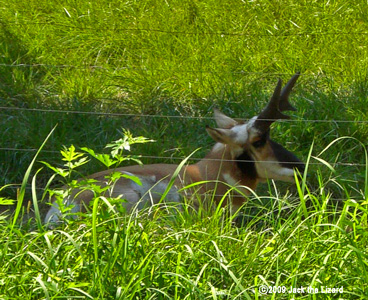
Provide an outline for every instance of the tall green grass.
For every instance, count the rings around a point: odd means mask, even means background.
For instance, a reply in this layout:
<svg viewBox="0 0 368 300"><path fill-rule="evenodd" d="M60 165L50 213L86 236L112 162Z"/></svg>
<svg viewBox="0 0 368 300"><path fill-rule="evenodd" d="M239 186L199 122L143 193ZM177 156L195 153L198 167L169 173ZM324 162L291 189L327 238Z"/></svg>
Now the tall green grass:
<svg viewBox="0 0 368 300"><path fill-rule="evenodd" d="M343 185L338 182L335 169L321 158L310 156L307 160L308 165L316 160L322 162L330 172L329 177L317 171L318 186L312 189L305 174L301 180L296 177L296 193L281 192L274 183L270 183L266 197L253 193L237 216L230 216L226 208L214 206L210 209L201 207L196 213L190 208L190 199L184 199L183 205L178 209L163 202L146 210L126 214L110 209L117 201L102 198L101 189L93 188L97 198L82 218L70 220L51 230L40 224L40 211L36 209L34 217L29 217L21 207L25 192L19 194L16 213L10 218L0 218L1 236L0 257L3 263L1 267L0 299L53 299L57 298L124 299L260 299L264 298L291 299L299 298L318 299L366 299L368 285L367 261L367 211L366 190L357 191L356 196L352 197L347 185ZM67 169L51 168L75 185L69 173L83 165L87 161L71 146L62 153ZM32 179L33 203L38 207L36 172ZM339 204L330 188L330 183L346 197ZM22 191L30 178L31 165L23 180ZM367 151L364 147L365 165L368 166ZM103 157L86 149L99 160ZM323 293L331 288L338 289L332 293ZM368 177L366 166L365 183ZM24 220L19 222L19 214ZM266 287L267 295L263 294Z"/></svg>
<svg viewBox="0 0 368 300"><path fill-rule="evenodd" d="M22 187L23 206L16 207L18 218L1 216L0 279L0 297L7 299L69 298L164 299L260 299L264 298L363 299L367 292L366 214L367 178L366 146L367 142L367 38L367 11L365 1L231 1L98 1L10 1L0 2L0 107L9 107L0 111L0 147L18 150L0 150L0 201L17 198L16 188ZM115 215L108 218L101 213L76 221L52 231L42 230L41 224L27 219L27 209L36 210L36 218L40 219L46 205L33 200L45 199L42 188L60 185L50 170L40 168L39 160L61 166L59 151L64 146L87 147L101 153L103 145L120 137L119 128L128 128L135 136L144 135L159 142L136 146L134 154L144 154L143 163L180 162L159 157L186 157L196 149L200 148L189 160L204 157L212 142L203 128L211 123L212 109L215 105L233 117L250 118L262 110L279 76L286 82L295 71L303 72L290 101L298 108L291 122L276 123L271 135L306 161L313 142L308 176L296 189L281 183L263 185L246 205L243 218L231 221L219 207L215 215L205 211L195 215L180 210L175 217L165 216L157 207L157 217ZM281 286L344 287L344 295L284 295L261 296L257 287L264 283ZM102 164L90 163L79 169L83 175L102 169ZM58 125L33 164L34 155L56 123ZM47 112L9 109L13 108L67 110L81 113ZM134 114L132 116L94 115L86 112ZM231 224L236 221L243 224L239 229ZM29 185L21 184L27 173ZM18 223L23 215L23 226Z"/></svg>
<svg viewBox="0 0 368 300"><path fill-rule="evenodd" d="M104 201L96 201L83 218L70 221L52 230L40 228L34 231L32 222L24 223L22 227L14 226L16 220L1 219L1 265L0 298L5 299L54 299L58 298L79 299L246 299L366 299L368 285L366 245L368 241L367 226L367 205L364 193L354 198L347 195L341 206L337 206L331 194L326 188L326 178L318 174L319 186L312 191L304 180L297 182L297 195L282 192L274 185L270 185L268 197L253 195L242 209L251 216L230 217L225 209L220 207L207 210L202 208L194 213L186 204L173 215L164 203L149 209L128 215L115 212L107 207ZM279 292L272 292L265 297L262 293L264 287L279 287ZM329 288L338 288L339 292L329 294L320 292ZM288 292L294 288L304 288L304 292ZM318 289L318 293L307 292L307 288Z"/></svg>

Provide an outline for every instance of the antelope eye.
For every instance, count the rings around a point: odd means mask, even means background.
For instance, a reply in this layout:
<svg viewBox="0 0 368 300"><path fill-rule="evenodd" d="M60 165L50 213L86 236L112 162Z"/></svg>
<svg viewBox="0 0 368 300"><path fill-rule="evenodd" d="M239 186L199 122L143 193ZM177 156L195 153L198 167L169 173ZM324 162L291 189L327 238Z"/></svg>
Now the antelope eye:
<svg viewBox="0 0 368 300"><path fill-rule="evenodd" d="M259 148L265 145L266 141L267 140L261 139L259 140L258 140L252 143L253 147L258 148Z"/></svg>

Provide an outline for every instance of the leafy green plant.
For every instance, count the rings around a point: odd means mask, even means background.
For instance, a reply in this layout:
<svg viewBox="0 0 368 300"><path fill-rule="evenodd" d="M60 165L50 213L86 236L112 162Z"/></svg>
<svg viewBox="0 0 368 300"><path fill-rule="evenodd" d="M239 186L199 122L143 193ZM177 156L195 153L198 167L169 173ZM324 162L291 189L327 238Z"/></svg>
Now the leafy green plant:
<svg viewBox="0 0 368 300"><path fill-rule="evenodd" d="M142 144L150 142L154 142L155 141L141 136L133 137L129 130L123 129L122 133L124 137L120 139L106 145L106 148L111 148L110 154L97 154L91 149L86 147L82 147L81 149L92 156L100 162L104 164L105 167L110 168L113 166L115 167L119 166L123 162L131 160L138 164L142 164L138 156L126 155L125 151L130 151L131 145L138 144Z"/></svg>
<svg viewBox="0 0 368 300"><path fill-rule="evenodd" d="M113 206L122 211L121 203L125 200L107 197L108 191L114 189L115 183L121 178L125 178L131 180L141 186L141 183L138 177L128 174L113 171L104 177L107 179L106 185L102 186L95 180L90 178L74 179L72 174L76 173L79 174L76 169L84 165L89 162L88 158L84 155L86 153L105 165L108 169L112 167L116 168L124 162L131 161L141 164L138 156L127 155L126 152L131 150L131 145L148 143L154 141L141 136L135 137L127 130L122 130L123 137L107 145L106 148L111 149L110 154L101 154L97 153L93 150L86 147L82 147L83 152L77 152L73 144L69 148L65 148L61 151L62 159L65 162L62 168L53 166L46 162L41 162L56 173L54 174L61 176L66 186L59 190L50 190L50 196L54 198L63 218L70 216L74 204L64 200L68 199L71 193L76 190L80 192L89 191L93 193L93 217L96 218L97 203L102 199L105 204L109 207L109 213L114 211ZM107 218L106 214L101 214Z"/></svg>
<svg viewBox="0 0 368 300"><path fill-rule="evenodd" d="M15 200L4 197L0 197L0 205L10 205L14 204ZM5 188L12 186L10 185L5 185L0 188L0 193L3 190L7 189Z"/></svg>

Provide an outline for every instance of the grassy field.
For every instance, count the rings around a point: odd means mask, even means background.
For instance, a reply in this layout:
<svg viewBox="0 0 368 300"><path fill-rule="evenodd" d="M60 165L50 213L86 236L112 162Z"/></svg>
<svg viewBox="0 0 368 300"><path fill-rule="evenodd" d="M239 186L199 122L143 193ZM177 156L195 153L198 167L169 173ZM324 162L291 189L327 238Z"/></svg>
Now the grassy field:
<svg viewBox="0 0 368 300"><path fill-rule="evenodd" d="M77 299L84 298L107 299L366 299L368 292L367 176L368 94L368 9L365 1L193 1L81 1L9 0L0 4L0 197L24 201L9 217L0 214L0 299ZM63 164L60 153L62 146L88 147L102 153L106 144L121 137L122 128L129 129L135 137L142 135L158 142L133 146L132 154L141 154L143 163L176 162L198 149L193 158L202 158L213 143L204 130L205 125L213 126L212 109L217 107L233 117L248 119L263 108L278 79L288 80L297 71L303 72L290 99L297 109L291 121L275 124L272 136L306 162L311 149L308 179L296 187L271 181L257 189L258 196L249 200L243 211L252 215L249 222L236 227L224 211L191 213L185 210L172 217L158 206L151 214L144 212L129 216L97 212L97 207L81 221L72 222L52 231L44 229L38 220L37 203L42 213L47 206L43 191L46 186L59 187L62 181L59 176L48 182L53 173L40 160L59 167ZM343 293L286 293L260 294L261 285L285 287L343 288ZM104 168L101 164L92 161L79 169L80 174L88 174ZM34 155L54 126L56 128L33 163ZM29 202L33 211L29 220L27 208ZM20 185L26 175L29 184Z"/></svg>

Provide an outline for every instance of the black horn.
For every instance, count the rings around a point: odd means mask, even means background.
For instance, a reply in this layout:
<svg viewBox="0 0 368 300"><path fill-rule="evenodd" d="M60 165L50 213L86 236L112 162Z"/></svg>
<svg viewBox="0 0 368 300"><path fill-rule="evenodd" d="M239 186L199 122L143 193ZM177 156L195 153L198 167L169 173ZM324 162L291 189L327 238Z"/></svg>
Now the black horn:
<svg viewBox="0 0 368 300"><path fill-rule="evenodd" d="M300 72L297 72L287 83L281 92L279 104L279 110L282 111L290 110L292 111L296 111L296 109L289 103L288 98L293 87L294 87L295 83L299 77L300 76Z"/></svg>
<svg viewBox="0 0 368 300"><path fill-rule="evenodd" d="M300 75L299 71L291 78L282 90L281 89L282 83L281 79L279 79L273 94L269 102L264 110L260 113L255 122L254 126L262 132L266 132L274 121L281 119L289 119L290 117L282 113L283 111L290 110L295 111L296 109L289 103L288 98L291 91L296 81Z"/></svg>

